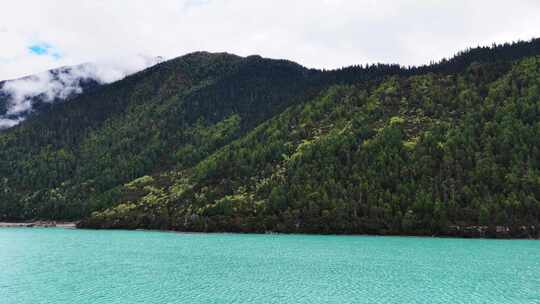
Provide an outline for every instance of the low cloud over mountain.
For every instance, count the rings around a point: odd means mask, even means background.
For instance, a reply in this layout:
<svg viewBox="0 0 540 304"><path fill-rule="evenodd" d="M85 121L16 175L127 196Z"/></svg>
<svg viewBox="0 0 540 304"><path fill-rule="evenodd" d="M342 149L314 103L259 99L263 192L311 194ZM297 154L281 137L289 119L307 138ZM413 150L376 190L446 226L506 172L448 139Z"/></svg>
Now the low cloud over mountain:
<svg viewBox="0 0 540 304"><path fill-rule="evenodd" d="M5 81L0 83L0 129L12 127L24 120L26 116L32 112L36 106L54 102L66 100L98 85L114 82L134 73L161 62L161 57L153 58L139 56L137 58L116 63L88 63L75 66L58 68L34 75L14 80Z"/></svg>

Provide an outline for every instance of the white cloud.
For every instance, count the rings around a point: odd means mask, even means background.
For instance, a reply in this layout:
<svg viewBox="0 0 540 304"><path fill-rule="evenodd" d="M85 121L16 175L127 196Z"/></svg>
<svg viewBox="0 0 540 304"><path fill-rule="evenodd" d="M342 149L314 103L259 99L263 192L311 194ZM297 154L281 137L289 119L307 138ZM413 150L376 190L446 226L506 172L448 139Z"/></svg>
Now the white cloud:
<svg viewBox="0 0 540 304"><path fill-rule="evenodd" d="M20 123L23 119L21 118L16 118L12 119L8 118L0 118L0 130L10 128Z"/></svg>
<svg viewBox="0 0 540 304"><path fill-rule="evenodd" d="M124 58L136 58L135 53L151 57L161 55L169 59L196 50L225 51L242 55L259 54L266 57L290 59L310 67L327 68L370 62L398 62L404 64L420 64L446 57L467 47L529 38L540 35L540 1L528 0L474 0L292 0L156 0L77 0L17 0L4 3L0 12L0 79L15 78L63 65L70 65L86 62L105 62L129 66L137 64ZM62 53L62 58L32 55L27 48L37 42L46 42Z"/></svg>
<svg viewBox="0 0 540 304"><path fill-rule="evenodd" d="M64 100L82 92L82 82L86 80L92 80L101 83L108 83L116 81L126 76L158 63L161 58L151 58L140 56L124 56L113 62L87 63L73 66L66 68L38 73L31 76L5 82L0 89L3 93L9 95L9 101L7 105L7 111L5 115L0 115L0 129L11 127L23 121L27 113L32 111L34 97L38 97L42 102L52 102L58 99Z"/></svg>

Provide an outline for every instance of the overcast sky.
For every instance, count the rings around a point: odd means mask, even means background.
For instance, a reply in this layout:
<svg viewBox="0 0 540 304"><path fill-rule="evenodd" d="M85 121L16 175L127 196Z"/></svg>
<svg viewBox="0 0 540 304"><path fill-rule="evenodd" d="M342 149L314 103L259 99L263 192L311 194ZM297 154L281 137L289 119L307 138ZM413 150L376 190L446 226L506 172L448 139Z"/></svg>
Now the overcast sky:
<svg viewBox="0 0 540 304"><path fill-rule="evenodd" d="M113 65L137 65L141 57L162 56L169 59L195 50L224 51L241 55L259 54L266 57L290 59L309 67L332 68L356 64L380 62L416 65L450 56L466 47L531 38L540 35L540 0L449 0L445 1L427 0L49 0L12 0L3 2L0 12L0 79L9 79L35 73L55 67L86 62L96 62Z"/></svg>

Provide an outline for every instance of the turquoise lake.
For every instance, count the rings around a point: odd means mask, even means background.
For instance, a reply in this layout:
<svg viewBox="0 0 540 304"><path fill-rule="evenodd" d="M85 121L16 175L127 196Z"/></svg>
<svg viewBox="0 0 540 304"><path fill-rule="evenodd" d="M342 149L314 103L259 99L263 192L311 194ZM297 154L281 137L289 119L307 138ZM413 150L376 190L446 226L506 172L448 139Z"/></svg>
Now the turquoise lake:
<svg viewBox="0 0 540 304"><path fill-rule="evenodd" d="M483 240L395 237L277 235L205 234L130 231L102 231L26 228L0 229L0 304L75 303L79 304L186 303L455 303L540 303L540 241L518 240Z"/></svg>

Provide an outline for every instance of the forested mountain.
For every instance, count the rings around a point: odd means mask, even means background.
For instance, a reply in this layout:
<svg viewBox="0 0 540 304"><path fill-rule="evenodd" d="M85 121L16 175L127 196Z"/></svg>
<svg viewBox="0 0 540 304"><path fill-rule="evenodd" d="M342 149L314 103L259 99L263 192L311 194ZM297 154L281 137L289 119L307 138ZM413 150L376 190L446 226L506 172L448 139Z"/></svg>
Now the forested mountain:
<svg viewBox="0 0 540 304"><path fill-rule="evenodd" d="M82 220L80 227L105 228L146 228L191 231L410 234L537 236L540 217L540 40L466 50L450 59L426 66L406 68L395 65L356 66L332 71L311 70L289 61L199 52L162 63L109 85L104 85L74 98L68 103L54 104L15 127L0 133L0 220Z"/></svg>
<svg viewBox="0 0 540 304"><path fill-rule="evenodd" d="M8 81L0 81L0 129L9 128L23 120L32 113L39 112L53 103L62 102L70 99L84 92L89 92L103 83L98 79L89 75L88 71L92 65L88 64L82 64L77 66L67 67L63 67L47 71L42 73Z"/></svg>

